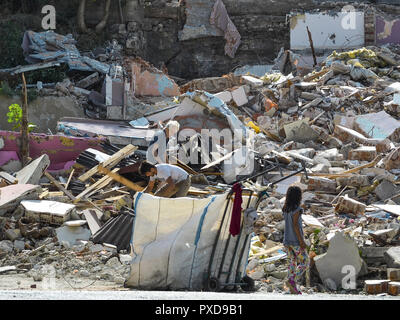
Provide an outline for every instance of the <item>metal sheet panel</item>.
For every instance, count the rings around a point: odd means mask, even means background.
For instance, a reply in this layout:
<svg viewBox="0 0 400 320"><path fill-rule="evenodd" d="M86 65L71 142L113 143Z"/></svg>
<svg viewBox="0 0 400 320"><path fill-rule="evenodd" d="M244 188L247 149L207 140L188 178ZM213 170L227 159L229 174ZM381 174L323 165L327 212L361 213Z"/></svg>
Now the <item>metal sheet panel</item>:
<svg viewBox="0 0 400 320"><path fill-rule="evenodd" d="M134 217L132 213L123 212L118 216L107 221L105 225L92 236L91 240L95 243L107 243L116 246L118 251L121 250L129 250L132 234Z"/></svg>

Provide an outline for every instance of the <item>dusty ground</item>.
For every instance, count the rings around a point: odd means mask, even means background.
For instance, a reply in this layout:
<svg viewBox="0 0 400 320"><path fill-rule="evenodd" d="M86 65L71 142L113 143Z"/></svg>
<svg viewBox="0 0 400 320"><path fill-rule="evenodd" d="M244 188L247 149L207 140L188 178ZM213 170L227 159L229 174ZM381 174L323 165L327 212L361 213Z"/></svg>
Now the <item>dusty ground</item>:
<svg viewBox="0 0 400 320"><path fill-rule="evenodd" d="M337 293L333 294L325 293L308 293L307 291L301 296L296 296L277 291L271 292L267 292L263 287L259 287L259 282L255 283L259 290L250 293L244 292L239 289L236 293L218 292L198 292L176 291L149 291L135 290L124 288L123 285L109 281L101 280L93 280L86 278L76 276L69 276L53 279L45 278L41 281L35 281L25 273L10 272L12 273L0 275L0 300L98 300L198 300L277 300L287 299L294 300L308 300L312 299L325 300L400 300L400 297L394 297L387 295L345 294Z"/></svg>
<svg viewBox="0 0 400 320"><path fill-rule="evenodd" d="M83 290L81 289L90 290L125 290L121 284L117 284L114 282L103 280L93 280L88 278L67 276L58 278L45 278L41 281L36 281L25 273L0 275L0 290L31 290L33 291L38 290L42 291L43 290Z"/></svg>
<svg viewBox="0 0 400 320"><path fill-rule="evenodd" d="M246 293L239 291L236 293L216 292L197 292L175 291L151 291L131 290L111 282L102 280L97 280L94 284L90 285L92 281L82 278L77 278L78 281L69 281L77 289L73 289L64 279L56 279L54 289L45 289L46 281L37 282L23 274L0 275L0 300L250 300L308 300L312 299L323 300L400 300L400 297L384 296L373 296L362 294L358 295L348 294L329 294L325 293L305 294L298 296L275 292L269 293L262 290L250 293ZM31 288L31 285L36 285L36 288Z"/></svg>

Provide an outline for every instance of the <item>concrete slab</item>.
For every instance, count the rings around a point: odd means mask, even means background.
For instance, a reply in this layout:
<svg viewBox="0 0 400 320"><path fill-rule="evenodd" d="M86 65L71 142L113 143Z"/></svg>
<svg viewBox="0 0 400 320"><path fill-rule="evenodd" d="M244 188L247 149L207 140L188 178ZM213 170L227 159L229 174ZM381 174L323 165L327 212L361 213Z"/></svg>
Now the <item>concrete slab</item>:
<svg viewBox="0 0 400 320"><path fill-rule="evenodd" d="M351 268L354 272L354 276L357 277L362 268L363 262L359 254L357 245L353 239L338 231L330 241L328 251L324 254L316 256L314 260L321 279L324 283L328 279L332 279L338 288L341 287L347 289L342 286L346 280L345 278Z"/></svg>
<svg viewBox="0 0 400 320"><path fill-rule="evenodd" d="M8 212L15 210L22 200L29 199L38 199L39 195L42 191L41 187L37 185L25 184L17 184L15 185L11 185L1 188L0 189L0 216Z"/></svg>
<svg viewBox="0 0 400 320"><path fill-rule="evenodd" d="M30 163L26 166L16 173L16 180L17 178L19 184L32 184L36 185L39 184L40 179L42 176L45 170L49 167L50 163L49 155L45 154L44 154Z"/></svg>
<svg viewBox="0 0 400 320"><path fill-rule="evenodd" d="M308 119L302 119L286 125L284 127L287 142L288 141L305 142L312 141L318 138L319 136L317 132L310 127L308 123Z"/></svg>
<svg viewBox="0 0 400 320"><path fill-rule="evenodd" d="M383 180L375 189L374 192L380 200L385 200L400 192L400 189L395 185L391 182L387 180Z"/></svg>
<svg viewBox="0 0 400 320"><path fill-rule="evenodd" d="M56 224L60 225L69 219L71 214L75 209L75 205L55 201L45 200L25 200L20 202L22 206L25 210L25 216L33 220L42 222L46 222L52 224Z"/></svg>

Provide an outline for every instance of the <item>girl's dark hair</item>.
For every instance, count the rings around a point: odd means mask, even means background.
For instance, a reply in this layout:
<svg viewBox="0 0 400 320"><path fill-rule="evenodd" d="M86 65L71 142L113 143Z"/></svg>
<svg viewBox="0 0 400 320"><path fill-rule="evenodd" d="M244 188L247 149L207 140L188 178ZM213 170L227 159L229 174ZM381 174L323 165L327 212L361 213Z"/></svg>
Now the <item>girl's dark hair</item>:
<svg viewBox="0 0 400 320"><path fill-rule="evenodd" d="M153 168L156 168L156 166L152 164L147 161L143 161L140 165L138 171L140 175L145 175L145 173L150 171L152 167Z"/></svg>
<svg viewBox="0 0 400 320"><path fill-rule="evenodd" d="M301 189L297 186L290 186L287 191L286 196L285 203L282 209L283 212L286 213L294 210L301 205L302 193Z"/></svg>

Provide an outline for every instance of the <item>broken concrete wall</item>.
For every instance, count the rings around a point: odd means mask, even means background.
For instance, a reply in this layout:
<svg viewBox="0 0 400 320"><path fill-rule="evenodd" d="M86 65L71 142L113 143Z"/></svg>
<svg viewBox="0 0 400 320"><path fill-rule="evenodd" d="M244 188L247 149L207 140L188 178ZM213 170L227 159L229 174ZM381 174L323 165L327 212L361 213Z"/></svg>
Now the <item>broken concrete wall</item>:
<svg viewBox="0 0 400 320"><path fill-rule="evenodd" d="M354 20L352 21L353 25L346 29L343 26L346 21L347 12L339 12L334 15L327 13L309 13L293 15L290 20L290 45L291 49L302 50L310 48L309 40L307 30L308 27L312 35L313 44L315 49L339 49L344 47L349 48L356 48L364 45L364 12L354 12Z"/></svg>
<svg viewBox="0 0 400 320"><path fill-rule="evenodd" d="M230 72L239 66L259 64L271 64L281 48L290 49L290 27L287 15L293 12L312 12L317 9L321 12L327 11L340 12L345 5L349 4L355 7L357 11L363 12L372 5L364 1L341 2L327 1L326 2L307 0L300 2L292 0L278 2L270 0L223 0L230 18L240 33L241 43L233 58L228 57L225 53L225 40L223 34L218 35L218 31L210 24L209 20L213 5L216 1L192 0L183 2L173 1L160 1L146 2L139 0L132 0L127 3L126 10L126 23L116 35L125 46L128 53L138 55L160 68L165 65L171 75L189 79L221 75ZM382 12L396 14L399 7L388 5L380 4L374 6ZM363 30L357 28L357 41L364 41ZM336 32L336 44L340 45L339 37L344 33ZM302 36L307 38L307 33Z"/></svg>

